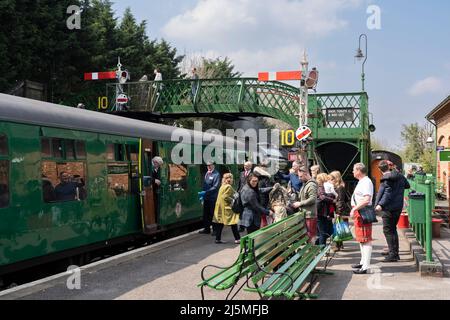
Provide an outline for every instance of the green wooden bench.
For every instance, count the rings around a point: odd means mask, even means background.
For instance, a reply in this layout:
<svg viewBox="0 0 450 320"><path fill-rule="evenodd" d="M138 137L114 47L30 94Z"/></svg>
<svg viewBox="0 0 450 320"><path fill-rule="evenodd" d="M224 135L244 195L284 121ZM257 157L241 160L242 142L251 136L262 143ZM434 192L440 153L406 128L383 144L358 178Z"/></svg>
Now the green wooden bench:
<svg viewBox="0 0 450 320"><path fill-rule="evenodd" d="M247 283L246 291L257 292L261 298L283 298L292 299L296 297L305 298L314 298L318 296L300 291L308 276L311 276L309 291L318 273L331 274L325 270L331 258L330 253L330 245L324 246L317 246L309 243L305 221L303 213L298 213L241 238L239 255L235 262L229 267L224 268L210 265L204 267L201 272L202 282L198 285L201 289L202 299L204 299L204 286L217 290L230 290L226 298L233 298ZM210 267L221 269L218 273L206 278L203 272ZM326 255L326 261L322 270L316 270L316 266ZM231 295L238 282L242 277L247 280Z"/></svg>

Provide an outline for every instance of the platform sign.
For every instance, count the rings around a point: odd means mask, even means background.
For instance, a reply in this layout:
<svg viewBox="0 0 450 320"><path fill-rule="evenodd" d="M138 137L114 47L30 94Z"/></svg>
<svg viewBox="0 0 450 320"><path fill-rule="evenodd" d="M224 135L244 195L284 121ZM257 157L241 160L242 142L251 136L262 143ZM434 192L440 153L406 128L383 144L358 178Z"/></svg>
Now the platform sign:
<svg viewBox="0 0 450 320"><path fill-rule="evenodd" d="M450 162L450 150L443 150L445 151L440 151L439 154L439 158L441 162Z"/></svg>
<svg viewBox="0 0 450 320"><path fill-rule="evenodd" d="M437 146L436 149L436 151L444 151L445 149L445 147L443 146Z"/></svg>
<svg viewBox="0 0 450 320"><path fill-rule="evenodd" d="M354 120L354 112L353 108L329 108L331 109L326 109L326 114L327 122L350 122Z"/></svg>
<svg viewBox="0 0 450 320"><path fill-rule="evenodd" d="M126 104L128 102L128 98L127 95L123 94L119 94L116 99L116 103L121 104Z"/></svg>
<svg viewBox="0 0 450 320"><path fill-rule="evenodd" d="M295 134L298 141L303 141L307 139L311 134L312 132L310 128L306 126L302 126L297 129Z"/></svg>

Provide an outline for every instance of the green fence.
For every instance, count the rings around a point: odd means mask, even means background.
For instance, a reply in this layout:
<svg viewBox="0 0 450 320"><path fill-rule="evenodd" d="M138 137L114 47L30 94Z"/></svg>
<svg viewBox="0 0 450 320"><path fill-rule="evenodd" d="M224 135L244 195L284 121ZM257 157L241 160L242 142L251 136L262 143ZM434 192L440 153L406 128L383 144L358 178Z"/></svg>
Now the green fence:
<svg viewBox="0 0 450 320"><path fill-rule="evenodd" d="M426 258L428 262L432 262L432 210L435 206L435 190L433 177L417 177L413 180L408 180L411 187L409 190L405 190L405 199L407 199L407 210L410 224L415 234L416 238L424 249L426 253Z"/></svg>

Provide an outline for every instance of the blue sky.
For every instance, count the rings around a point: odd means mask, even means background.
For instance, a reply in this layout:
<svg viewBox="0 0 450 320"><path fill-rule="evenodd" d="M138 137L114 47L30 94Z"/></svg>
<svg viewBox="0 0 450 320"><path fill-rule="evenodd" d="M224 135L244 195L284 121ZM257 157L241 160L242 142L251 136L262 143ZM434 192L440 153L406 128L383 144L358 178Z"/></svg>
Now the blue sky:
<svg viewBox="0 0 450 320"><path fill-rule="evenodd" d="M365 67L366 78L365 87L369 97L369 105L377 130L373 136L384 144L398 148L401 144L400 132L401 125L416 122L425 123L424 116L450 93L450 1L442 0L421 1L417 0L374 1L360 0L154 0L150 1L136 0L116 0L114 7L117 17L121 16L126 7L130 7L138 21L147 20L147 33L151 39L166 39L181 53L190 56L222 57L229 56L238 70L251 77L256 76L258 71L275 71L299 69L299 62L303 49L307 50L310 67L317 66L320 72L318 92L355 92L361 90L361 64L354 59L360 33L368 35L368 57ZM368 30L366 22L370 15L366 13L368 5L377 5L381 10L381 30Z"/></svg>

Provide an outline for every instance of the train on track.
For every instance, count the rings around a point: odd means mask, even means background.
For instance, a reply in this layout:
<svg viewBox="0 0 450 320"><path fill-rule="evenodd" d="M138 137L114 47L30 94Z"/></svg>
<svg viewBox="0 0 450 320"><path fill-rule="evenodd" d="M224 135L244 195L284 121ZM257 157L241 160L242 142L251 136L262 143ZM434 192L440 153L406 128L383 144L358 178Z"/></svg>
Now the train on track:
<svg viewBox="0 0 450 320"><path fill-rule="evenodd" d="M200 222L202 218L202 207L197 194L201 189L206 166L191 164L175 164L170 162L170 155L177 142L172 141L173 127L33 100L0 94L0 276L49 262L70 257L73 264L81 263L90 251L131 240L137 237L153 235L168 230L175 230L187 225ZM226 144L228 138L182 129L192 136L192 143L187 146L193 152L201 152L213 140ZM158 193L153 192L151 180L152 172L152 160L153 156L161 156L165 162L161 170L161 185ZM217 165L219 172L239 173L237 165ZM226 157L231 152L239 152L239 142L232 139L233 150L221 149ZM76 183L76 195L71 194L64 186ZM159 208L155 209L155 197L159 197ZM60 184L64 178L66 184Z"/></svg>

